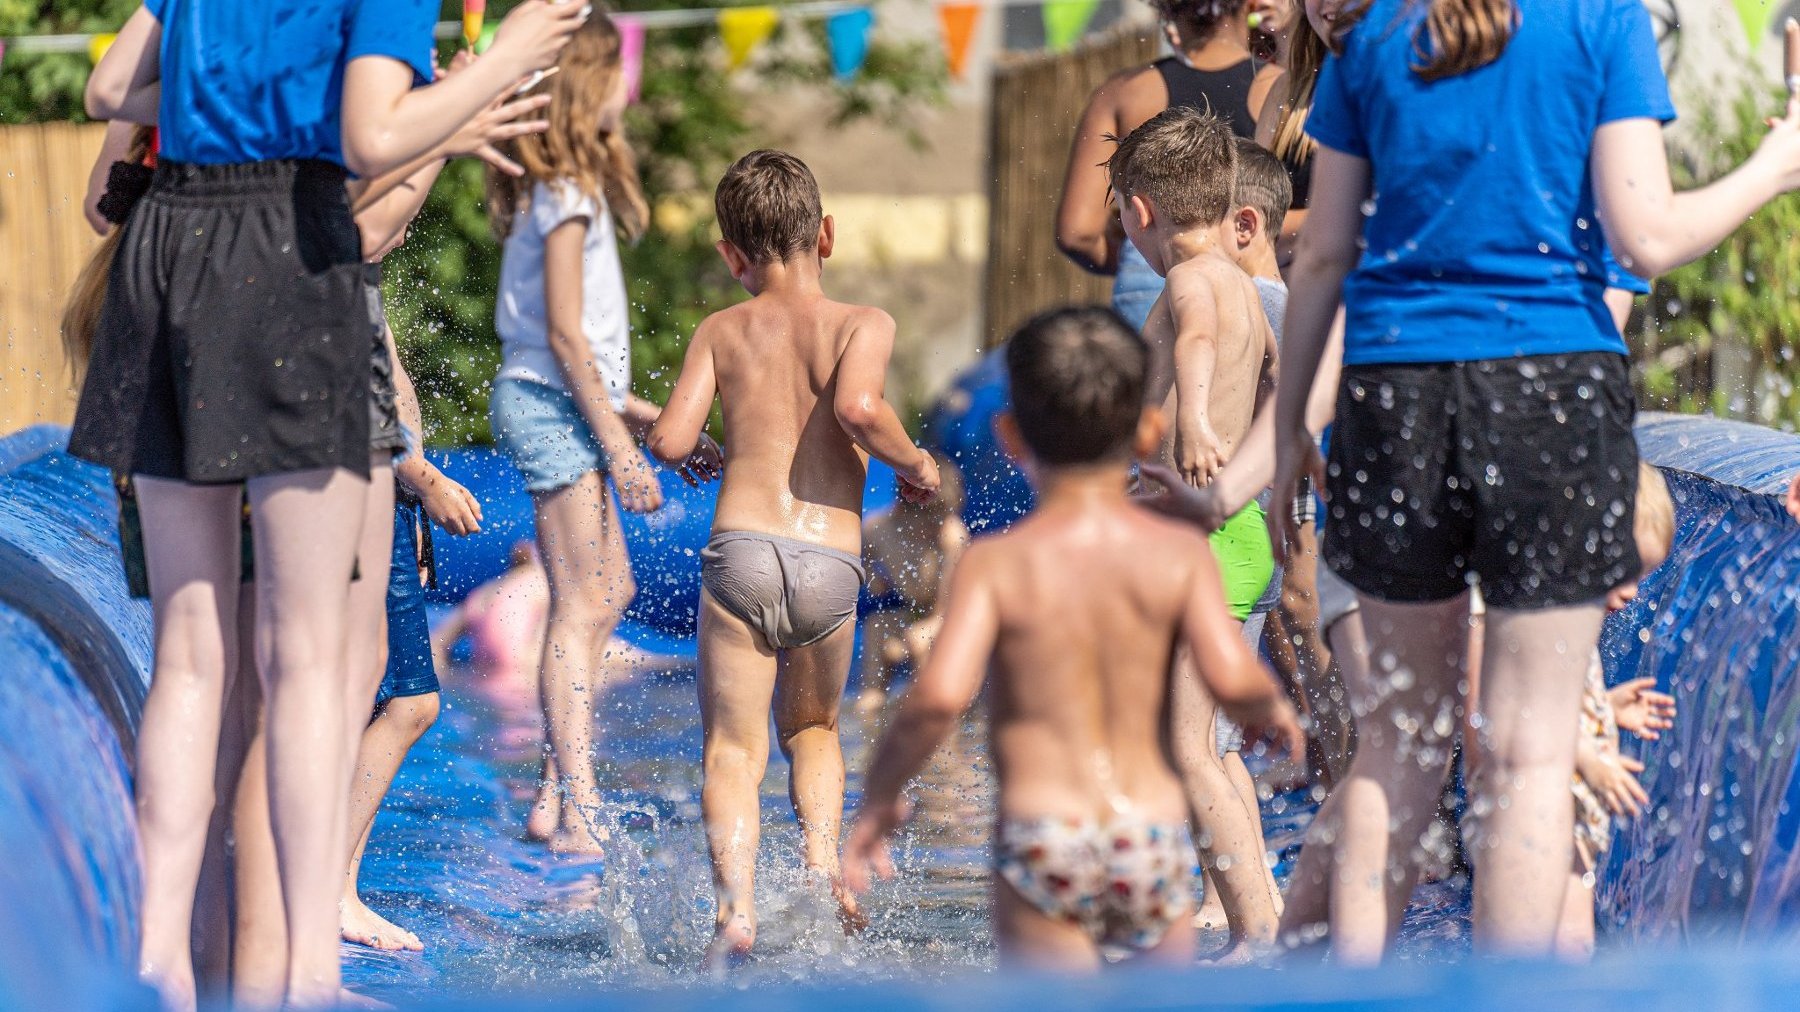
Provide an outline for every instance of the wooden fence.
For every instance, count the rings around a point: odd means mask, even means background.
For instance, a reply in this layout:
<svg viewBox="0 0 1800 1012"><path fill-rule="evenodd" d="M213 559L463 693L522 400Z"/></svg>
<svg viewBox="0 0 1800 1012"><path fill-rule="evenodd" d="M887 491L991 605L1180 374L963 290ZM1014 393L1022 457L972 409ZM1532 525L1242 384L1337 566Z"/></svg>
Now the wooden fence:
<svg viewBox="0 0 1800 1012"><path fill-rule="evenodd" d="M82 207L87 181L104 133L101 125L49 124L0 126L0 248L0 435L42 422L67 423L73 416L76 392L60 345L59 319L70 285L99 240L84 219Z"/></svg>
<svg viewBox="0 0 1800 1012"><path fill-rule="evenodd" d="M1036 53L1005 59L993 75L989 161L989 244L985 291L984 339L992 347L1037 311L1069 303L1104 303L1110 295L1110 279L1085 273L1056 249L1054 232L1056 212L1075 128L1091 92L1119 69L1147 64L1158 52L1154 25L1125 27L1066 53Z"/></svg>

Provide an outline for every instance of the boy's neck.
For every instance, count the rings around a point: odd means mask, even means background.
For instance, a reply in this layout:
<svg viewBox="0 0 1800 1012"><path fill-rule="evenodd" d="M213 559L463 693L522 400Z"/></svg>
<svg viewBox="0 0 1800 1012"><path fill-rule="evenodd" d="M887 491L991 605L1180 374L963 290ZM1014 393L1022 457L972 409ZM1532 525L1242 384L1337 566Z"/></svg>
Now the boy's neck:
<svg viewBox="0 0 1800 1012"><path fill-rule="evenodd" d="M741 282L751 295L756 296L768 293L813 295L822 294L821 276L822 267L817 253L807 249L784 261L771 261L753 264Z"/></svg>
<svg viewBox="0 0 1800 1012"><path fill-rule="evenodd" d="M1259 240L1248 247L1240 251L1237 261L1244 270L1253 277L1284 283L1279 261L1271 244L1265 240Z"/></svg>
<svg viewBox="0 0 1800 1012"><path fill-rule="evenodd" d="M1156 238L1164 277L1176 265L1207 255L1225 255L1225 248L1219 239L1217 227L1209 225L1198 225L1185 228L1168 230Z"/></svg>
<svg viewBox="0 0 1800 1012"><path fill-rule="evenodd" d="M1048 466L1040 463L1035 470L1035 483L1038 503L1036 508L1123 504L1128 497L1128 473L1123 461L1114 459L1084 464Z"/></svg>

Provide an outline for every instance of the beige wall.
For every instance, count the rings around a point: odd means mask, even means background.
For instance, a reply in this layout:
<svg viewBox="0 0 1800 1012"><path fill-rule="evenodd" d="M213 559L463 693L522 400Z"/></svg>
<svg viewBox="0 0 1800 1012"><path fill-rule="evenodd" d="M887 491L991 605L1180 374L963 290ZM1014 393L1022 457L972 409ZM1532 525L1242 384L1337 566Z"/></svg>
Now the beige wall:
<svg viewBox="0 0 1800 1012"><path fill-rule="evenodd" d="M72 418L76 394L61 349L58 321L69 286L98 241L83 219L81 207L88 176L101 142L103 128L97 125L49 124L0 127L0 293L0 435L40 422L66 423Z"/></svg>

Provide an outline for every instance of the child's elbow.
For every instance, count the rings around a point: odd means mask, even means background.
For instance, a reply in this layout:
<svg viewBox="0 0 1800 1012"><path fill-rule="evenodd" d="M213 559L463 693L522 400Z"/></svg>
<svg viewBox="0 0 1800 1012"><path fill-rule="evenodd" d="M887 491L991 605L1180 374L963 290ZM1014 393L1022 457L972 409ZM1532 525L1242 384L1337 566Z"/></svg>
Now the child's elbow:
<svg viewBox="0 0 1800 1012"><path fill-rule="evenodd" d="M357 127L347 122L343 129L341 144L345 167L362 179L373 179L389 169L384 142L378 131Z"/></svg>
<svg viewBox="0 0 1800 1012"><path fill-rule="evenodd" d="M879 416L879 401L875 398L865 395L841 399L834 405L834 413L841 427L850 433L855 434L867 431L875 425Z"/></svg>
<svg viewBox="0 0 1800 1012"><path fill-rule="evenodd" d="M673 435L658 428L653 428L646 441L646 446L652 456L663 464L673 467L681 465L692 455L698 440L689 440L685 447Z"/></svg>
<svg viewBox="0 0 1800 1012"><path fill-rule="evenodd" d="M119 118L126 101L128 88L125 83L114 76L95 73L89 77L84 93L84 107L87 115L94 120L109 121Z"/></svg>

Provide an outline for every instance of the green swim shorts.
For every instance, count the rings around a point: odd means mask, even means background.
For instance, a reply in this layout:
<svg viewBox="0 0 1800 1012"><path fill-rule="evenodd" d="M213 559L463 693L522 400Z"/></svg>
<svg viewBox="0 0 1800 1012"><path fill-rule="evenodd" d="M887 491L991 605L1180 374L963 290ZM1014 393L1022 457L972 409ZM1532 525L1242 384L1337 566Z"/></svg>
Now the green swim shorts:
<svg viewBox="0 0 1800 1012"><path fill-rule="evenodd" d="M1266 590L1274 573L1274 559L1264 512L1261 506L1253 501L1232 517L1210 537L1210 543L1219 564L1227 603L1233 618L1242 621L1246 619Z"/></svg>

